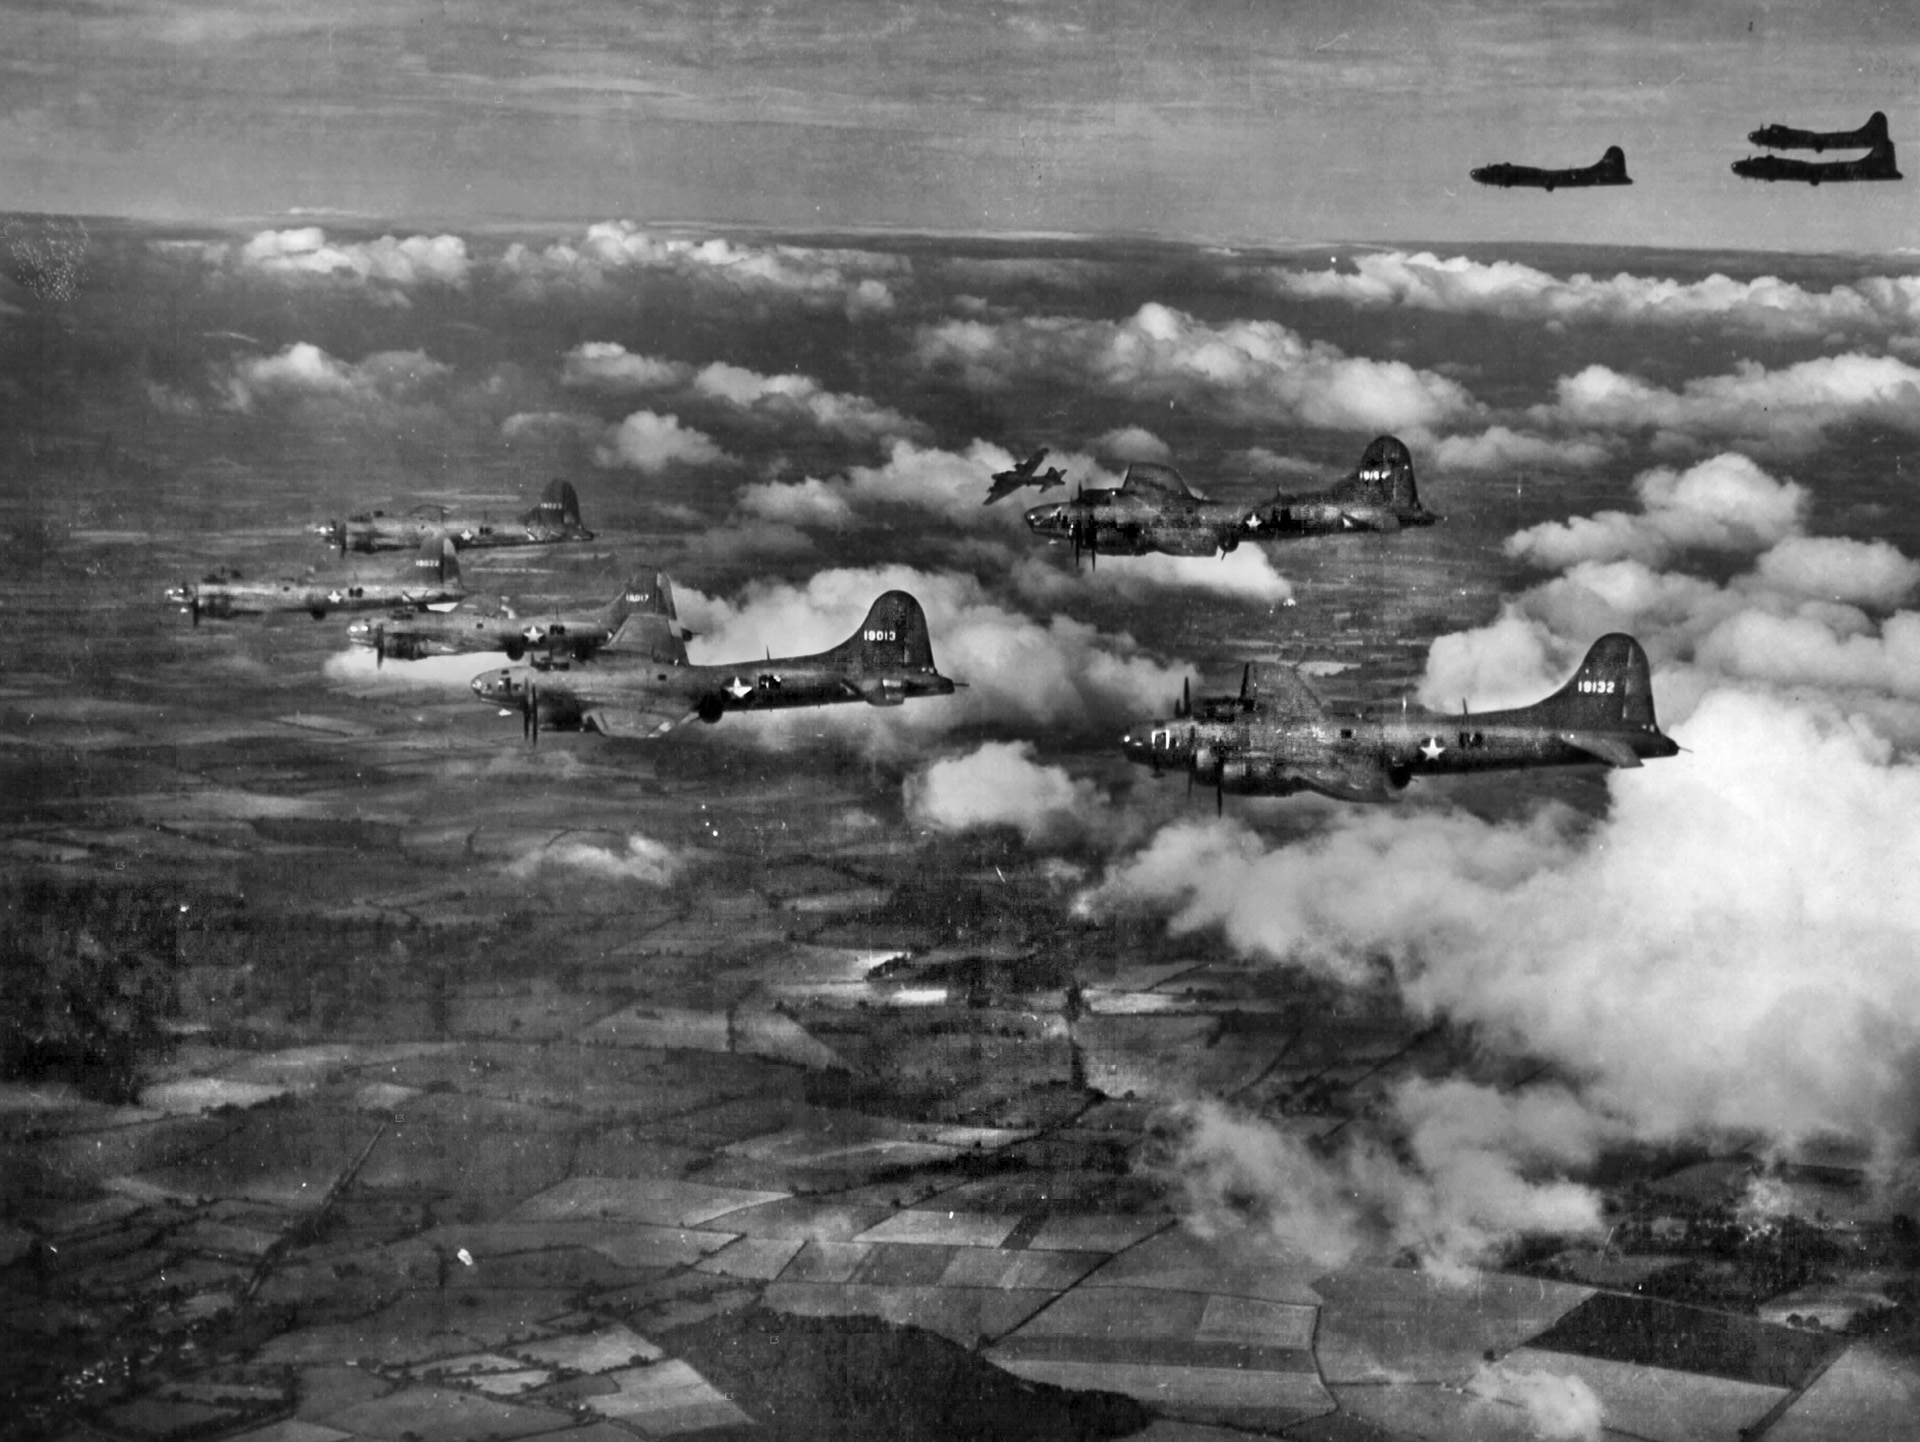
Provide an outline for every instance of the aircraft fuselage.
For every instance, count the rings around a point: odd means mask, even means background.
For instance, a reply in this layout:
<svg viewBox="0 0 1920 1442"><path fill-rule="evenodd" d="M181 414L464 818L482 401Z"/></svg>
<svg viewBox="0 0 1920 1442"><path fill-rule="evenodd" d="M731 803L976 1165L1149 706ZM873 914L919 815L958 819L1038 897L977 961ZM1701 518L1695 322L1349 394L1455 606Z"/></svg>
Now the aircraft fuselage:
<svg viewBox="0 0 1920 1442"><path fill-rule="evenodd" d="M1104 554L1139 555L1157 552L1179 556L1209 556L1234 549L1242 538L1249 508L1241 504L1209 501L1116 488L1083 491L1078 498L1034 507L1024 515L1030 530L1048 540L1072 543L1077 531L1081 547Z"/></svg>
<svg viewBox="0 0 1920 1442"><path fill-rule="evenodd" d="M1333 787L1306 778L1304 772L1376 773L1398 790L1417 777L1588 764L1630 765L1676 754L1679 747L1653 725L1602 729L1553 725L1527 713L1532 708L1451 715L1424 711L1325 717L1277 723L1254 716L1224 720L1232 701L1214 701L1195 717L1162 719L1135 726L1122 739L1128 759L1160 770L1190 770L1196 780L1237 795L1282 796L1313 789L1343 799L1385 800L1386 789Z"/></svg>

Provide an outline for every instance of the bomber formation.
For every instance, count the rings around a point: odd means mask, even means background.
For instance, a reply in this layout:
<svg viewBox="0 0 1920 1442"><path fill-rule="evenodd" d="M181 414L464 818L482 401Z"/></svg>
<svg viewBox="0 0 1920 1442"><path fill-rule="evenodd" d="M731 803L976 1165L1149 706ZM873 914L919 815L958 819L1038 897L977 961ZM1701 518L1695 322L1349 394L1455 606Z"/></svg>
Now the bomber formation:
<svg viewBox="0 0 1920 1442"><path fill-rule="evenodd" d="M1800 181L1816 187L1823 181L1893 181L1902 179L1884 112L1875 111L1866 123L1852 131L1814 132L1774 123L1753 130L1747 137L1751 143L1768 149L1808 149L1820 154L1829 149L1864 149L1866 154L1850 160L1812 162L1767 155L1750 157L1731 163L1731 171L1744 178L1770 181ZM1519 187L1545 189L1630 185L1623 148L1609 145L1601 160L1587 167L1552 169L1503 162L1471 169L1468 176L1478 184L1502 188Z"/></svg>
<svg viewBox="0 0 1920 1442"><path fill-rule="evenodd" d="M492 611L468 602L458 560L459 550L589 540L572 485L557 480L517 525L498 525L425 504L396 519L375 511L313 527L341 553L418 546L408 572L386 577L280 579L263 582L212 576L167 592L193 620L275 612L387 611L348 626L349 643L373 650L377 663L447 655L503 653L511 664L480 672L469 683L475 698L521 720L524 739L535 746L543 729L651 740L694 718L715 724L730 713L860 702L884 708L951 694L962 684L937 670L926 614L916 597L897 589L879 596L854 634L825 652L713 664L692 663L667 574L640 572L603 606L523 616L504 602ZM1121 738L1122 753L1160 774L1174 769L1224 795L1284 796L1307 790L1348 802L1386 802L1420 776L1582 764L1635 767L1680 749L1656 726L1647 656L1633 637L1602 636L1564 688L1535 706L1446 717L1403 705L1399 713L1341 716L1330 709L1296 667L1249 661L1238 694L1191 701L1191 684L1170 718L1139 724ZM1375 437L1351 473L1315 491L1278 491L1258 505L1213 500L1193 489L1171 464L1133 462L1116 488L1076 488L1072 499L1032 507L1023 518L1034 535L1070 546L1075 566L1109 556L1229 554L1240 545L1430 526L1442 519L1419 499L1412 453L1400 439ZM1060 466L1041 473L1045 447L991 478L986 504L1028 487L1044 491L1066 483Z"/></svg>

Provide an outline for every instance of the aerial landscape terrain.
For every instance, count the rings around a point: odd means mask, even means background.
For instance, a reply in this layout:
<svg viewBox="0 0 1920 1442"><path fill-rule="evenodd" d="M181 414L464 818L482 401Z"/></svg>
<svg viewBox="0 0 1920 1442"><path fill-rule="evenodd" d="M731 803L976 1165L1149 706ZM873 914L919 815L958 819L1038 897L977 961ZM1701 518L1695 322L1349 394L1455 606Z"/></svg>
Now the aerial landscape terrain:
<svg viewBox="0 0 1920 1442"><path fill-rule="evenodd" d="M627 222L488 235L289 227L228 231L22 216L6 226L5 749L4 1355L10 1431L32 1438L679 1436L1901 1437L1916 1395L1914 738L1913 320L1920 277L1884 260L1517 247L1278 249L657 231ZM633 575L670 574L695 662L829 647L890 587L919 597L951 696L694 721L650 742L524 730L468 690L501 654L382 660L347 641L347 615L191 620L163 594L204 574L366 576L408 557L340 555L311 528L352 510L430 500L513 518L556 476L572 481L593 540L462 554L468 596L527 615L599 605ZM1118 738L1181 694L1231 691L1246 660L1297 662L1337 704L1511 705L1547 694L1608 630L1647 647L1661 724L1686 750L1654 765L1418 780L1387 806L1224 797L1127 763ZM1376 431L1406 440L1435 526L1076 565L987 496L990 475L1046 444L1075 484L1112 484L1130 459L1176 464L1197 489L1249 504L1343 476Z"/></svg>
<svg viewBox="0 0 1920 1442"><path fill-rule="evenodd" d="M1908 6L1191 0L997 0L992 6L476 0L0 0L0 1438L37 1442L386 1442L872 1439L876 1442L1907 1442L1920 1437L1920 506L1920 182L1909 178L1920 51Z"/></svg>

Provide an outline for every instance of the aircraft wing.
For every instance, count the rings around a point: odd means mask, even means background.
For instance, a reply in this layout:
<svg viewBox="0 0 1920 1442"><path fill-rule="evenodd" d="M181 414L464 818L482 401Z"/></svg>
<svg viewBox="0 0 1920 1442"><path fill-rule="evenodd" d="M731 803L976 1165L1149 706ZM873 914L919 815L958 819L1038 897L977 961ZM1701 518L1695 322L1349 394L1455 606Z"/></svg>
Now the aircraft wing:
<svg viewBox="0 0 1920 1442"><path fill-rule="evenodd" d="M1587 732L1561 731L1557 736L1563 742L1615 768L1637 768L1643 764L1638 754L1622 740L1616 737Z"/></svg>
<svg viewBox="0 0 1920 1442"><path fill-rule="evenodd" d="M1309 723L1321 719L1326 712L1323 700L1296 668L1279 663L1253 662L1248 665L1243 684L1243 695L1257 713L1273 721Z"/></svg>
<svg viewBox="0 0 1920 1442"><path fill-rule="evenodd" d="M652 612L636 612L629 614L606 644L607 650L675 665L687 665L688 658L683 638L669 618Z"/></svg>
<svg viewBox="0 0 1920 1442"><path fill-rule="evenodd" d="M582 726L606 736L629 739L654 739L695 716L697 712L678 699L662 696L655 705L626 704L617 706L597 705L586 708L582 714Z"/></svg>
<svg viewBox="0 0 1920 1442"><path fill-rule="evenodd" d="M1290 770L1309 788L1338 799L1360 802L1388 802L1392 795L1385 767L1379 760L1370 757L1333 755L1311 764L1290 766Z"/></svg>

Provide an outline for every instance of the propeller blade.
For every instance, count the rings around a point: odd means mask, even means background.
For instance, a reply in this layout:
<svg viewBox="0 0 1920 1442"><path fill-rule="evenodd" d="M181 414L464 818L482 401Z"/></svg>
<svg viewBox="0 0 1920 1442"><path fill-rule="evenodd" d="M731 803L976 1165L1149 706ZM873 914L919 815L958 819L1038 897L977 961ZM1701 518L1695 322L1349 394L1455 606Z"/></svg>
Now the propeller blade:
<svg viewBox="0 0 1920 1442"><path fill-rule="evenodd" d="M201 617L201 601L196 589L190 593L188 608L192 627L198 627Z"/></svg>
<svg viewBox="0 0 1920 1442"><path fill-rule="evenodd" d="M386 652L384 624L376 626L374 633L375 641L376 669L382 669Z"/></svg>
<svg viewBox="0 0 1920 1442"><path fill-rule="evenodd" d="M532 745L537 746L540 728L540 715L538 705L537 690L530 679L527 690L531 729L530 740Z"/></svg>
<svg viewBox="0 0 1920 1442"><path fill-rule="evenodd" d="M1224 765L1216 769L1215 783L1216 795L1216 817L1224 816Z"/></svg>

